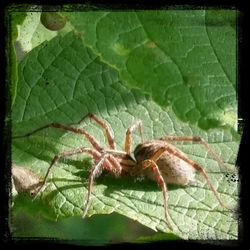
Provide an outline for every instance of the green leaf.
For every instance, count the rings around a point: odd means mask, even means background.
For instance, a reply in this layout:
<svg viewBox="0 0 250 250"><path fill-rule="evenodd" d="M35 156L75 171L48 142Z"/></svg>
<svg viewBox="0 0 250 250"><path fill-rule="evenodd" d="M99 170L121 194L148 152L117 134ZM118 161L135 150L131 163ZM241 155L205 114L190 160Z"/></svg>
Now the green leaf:
<svg viewBox="0 0 250 250"><path fill-rule="evenodd" d="M18 34L18 25L22 23L26 17L26 13L21 13L17 12L15 8L11 7L9 7L6 12L5 15L5 21L8 26L8 40L7 44L8 58L7 57L8 63L8 76L11 76L9 80L10 93L11 97L11 106L14 104L16 95L17 81L17 57L15 49L15 42L17 38Z"/></svg>
<svg viewBox="0 0 250 250"><path fill-rule="evenodd" d="M171 110L164 109L138 90L130 90L122 84L118 72L103 62L88 48L84 46L79 35L71 32L64 36L58 36L30 51L19 65L19 81L16 101L12 112L13 136L21 135L52 122L57 122L68 124L76 122L89 112L93 112L99 117L106 120L113 129L118 150L123 150L124 136L127 128L139 119L143 121L145 139L157 138L164 135L197 135L203 137L220 156L234 169L239 143L239 136L230 130L224 129L214 129L206 132L196 127L182 122L175 116ZM174 233L180 237L187 239L237 239L238 229L237 219L231 212L223 210L202 177L197 175L197 185L185 187L169 186L169 211L174 225ZM164 221L164 214L162 192L155 182L147 180L139 180L128 177L116 178L110 174L102 175L96 179L92 195L92 202L87 215L117 213L124 215L141 223L155 230L165 231L169 232ZM78 155L58 162L54 167L50 176L48 184L41 196L42 201L52 218L56 219L64 217L80 215L86 199L88 176L92 162L88 155ZM13 162L20 166L30 168L43 178L51 160L57 153L83 146L90 146L89 142L83 137L57 129L50 128L25 138L14 139L12 150ZM231 181L226 175L221 172L217 162L212 159L200 145L182 144L177 146L191 158L204 166L223 200L231 207L236 206L238 194L238 183ZM90 132L102 145L106 145L104 131L91 121L87 120L80 125ZM136 132L133 136L133 148L140 142L140 138ZM34 205L30 201L29 210Z"/></svg>
<svg viewBox="0 0 250 250"><path fill-rule="evenodd" d="M198 126L203 129L207 129L222 126L230 126L236 129L237 123L236 88L236 10L163 10L161 11L98 12L89 12L65 13L75 29L83 34L84 44L91 47L105 62L118 71L123 82L132 88L138 88L151 95L154 101L163 107L171 106L176 116L183 121L187 121Z"/></svg>

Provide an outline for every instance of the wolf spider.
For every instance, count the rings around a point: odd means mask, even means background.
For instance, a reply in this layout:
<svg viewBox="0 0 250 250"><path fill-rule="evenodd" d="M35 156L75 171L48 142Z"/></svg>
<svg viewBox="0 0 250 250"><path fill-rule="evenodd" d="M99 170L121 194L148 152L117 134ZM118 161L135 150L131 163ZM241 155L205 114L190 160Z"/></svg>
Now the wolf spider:
<svg viewBox="0 0 250 250"><path fill-rule="evenodd" d="M83 214L83 218L86 214L90 204L90 196L92 192L93 182L95 178L99 175L102 169L112 173L116 176L143 176L155 180L159 185L163 193L165 222L172 231L173 229L169 219L168 206L168 192L166 184L175 184L185 186L192 183L194 180L195 171L203 175L208 185L214 194L221 206L230 210L226 204L221 199L217 191L211 182L209 176L204 168L187 157L185 154L170 143L177 141L194 142L202 144L210 155L221 165L228 170L226 165L203 138L196 136L167 136L151 140L144 142L142 136L142 121L135 122L131 127L127 129L125 137L124 151L118 151L116 148L112 131L108 124L91 113L89 113L76 124L80 124L87 117L94 121L105 130L108 146L106 150L97 140L84 129L58 123L52 123L44 126L24 135L13 137L18 138L29 136L39 131L49 127L58 128L82 135L86 137L92 146L91 148L87 147L81 147L60 153L55 156L51 162L39 189L36 195L37 196L46 184L53 165L59 160L76 154L85 153L93 157L95 164L92 168L89 175L87 200ZM134 151L134 158L131 154L132 132L138 128L141 139L141 143L137 145Z"/></svg>

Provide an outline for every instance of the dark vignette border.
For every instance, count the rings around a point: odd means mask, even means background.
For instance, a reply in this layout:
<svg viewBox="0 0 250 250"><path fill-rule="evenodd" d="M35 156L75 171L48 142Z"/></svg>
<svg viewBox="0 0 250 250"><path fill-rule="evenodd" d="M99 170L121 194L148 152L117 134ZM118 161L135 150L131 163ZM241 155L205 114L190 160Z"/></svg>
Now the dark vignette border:
<svg viewBox="0 0 250 250"><path fill-rule="evenodd" d="M0 30L4 31L3 35L5 44L3 44L3 39L0 40L0 45L1 51L4 57L3 65L7 66L5 70L1 75L5 77L0 85L0 93L4 93L2 100L3 114L1 121L1 125L3 125L2 134L1 138L3 143L1 153L3 157L2 174L1 189L4 205L2 208L1 215L3 226L2 241L10 245L22 245L41 246L52 245L61 247L66 246L71 243L67 241L32 239L25 240L12 238L9 227L10 213L10 187L11 171L10 173L11 159L11 98L9 86L10 77L9 72L10 62L8 56L9 45L8 35L10 30L8 19L6 19L6 11L10 5L0 9L2 10L4 19L1 23L5 26ZM246 238L243 230L246 226L246 214L245 210L246 200L244 196L245 179L244 176L247 176L245 162L248 160L245 153L247 148L247 137L249 133L247 121L247 110L246 101L248 97L247 82L249 81L247 73L248 57L247 51L249 42L247 39L247 20L250 16L247 16L247 6L234 3L233 5L239 12L237 34L238 32L237 56L238 68L237 76L239 131L242 132L242 139L237 160L237 165L240 166L240 175L241 183L240 202L241 209L240 218L240 233L238 242L233 241L221 242L222 246L226 243L227 246L235 246L243 243ZM186 5L185 1L170 1L170 7L160 3L155 3L155 5L143 3L125 4L120 3L116 5L109 3L108 4L98 3L93 4L88 1L84 9L92 10L101 9L107 10L110 9L118 10L125 9L153 9L180 8L204 8L201 1L193 1L192 5ZM200 242L200 243L189 241L153 243L153 245L172 245L179 247L187 246L198 247L209 247L212 242ZM205 7L217 7L232 8L232 3L223 0L221 5L218 1L209 1L210 6ZM64 1L57 5L51 5L46 1L45 9L52 11L60 11ZM23 4L18 6L25 11L28 5ZM220 242L217 242L216 245L212 245L213 248L220 247ZM126 247L131 244L121 244ZM78 1L70 1L71 4ZM22 4L17 1L16 4ZM35 1L31 4L36 4Z"/></svg>

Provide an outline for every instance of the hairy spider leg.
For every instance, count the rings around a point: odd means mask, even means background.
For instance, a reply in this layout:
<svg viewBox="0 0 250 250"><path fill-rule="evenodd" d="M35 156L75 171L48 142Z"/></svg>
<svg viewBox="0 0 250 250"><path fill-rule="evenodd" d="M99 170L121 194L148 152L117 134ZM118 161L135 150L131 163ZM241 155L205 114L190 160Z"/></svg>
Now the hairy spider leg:
<svg viewBox="0 0 250 250"><path fill-rule="evenodd" d="M37 197L42 190L46 184L48 179L49 174L52 168L57 161L63 158L64 158L81 153L85 153L89 154L97 161L101 157L101 153L94 149L83 147L78 148L60 153L55 156L54 157L51 162L49 168L48 168L43 181L42 180L42 184L38 190L35 196L34 195L34 199Z"/></svg>
<svg viewBox="0 0 250 250"><path fill-rule="evenodd" d="M165 152L170 153L168 154L174 155L179 158L188 163L189 166L192 167L200 173L206 180L208 185L214 194L221 206L229 210L233 211L233 209L229 208L221 199L217 191L214 187L205 169L198 164L194 162L194 161L183 155L180 155L178 151L166 145L165 146Z"/></svg>
<svg viewBox="0 0 250 250"><path fill-rule="evenodd" d="M151 158L143 161L142 163L143 169L150 167L154 173L156 178L157 183L160 185L163 194L164 206L165 222L170 229L173 230L173 228L169 220L169 218L171 218L168 212L168 192L166 184L158 167L156 163L163 153L166 152L166 148L164 147L160 148L159 148Z"/></svg>
<svg viewBox="0 0 250 250"><path fill-rule="evenodd" d="M154 173L155 174L157 183L159 184L161 188L163 193L164 207L165 221L168 227L172 230L173 230L173 228L169 220L170 216L168 212L168 191L166 185L159 169L155 161L151 160L144 160L142 164L144 168L150 167Z"/></svg>
<svg viewBox="0 0 250 250"><path fill-rule="evenodd" d="M77 124L79 124L84 120L87 118L89 118L94 121L104 129L106 134L107 139L109 146L110 149L114 149L116 148L114 140L114 135L112 130L108 124L103 120L102 120L92 113L89 113L86 115L77 122Z"/></svg>
<svg viewBox="0 0 250 250"><path fill-rule="evenodd" d="M99 174L102 168L107 169L106 165L107 161L108 159L108 161L113 168L109 168L109 171L114 173L114 174L118 176L121 174L122 168L122 167L116 159L116 158L108 153L104 153L101 157L100 161L93 167L91 171L89 176L88 187L88 191L87 198L84 210L82 214L82 218L84 218L86 215L90 205L90 196L92 192L93 185L95 177L97 177Z"/></svg>
<svg viewBox="0 0 250 250"><path fill-rule="evenodd" d="M33 131L23 135L13 137L14 139L19 138L21 138L29 136L37 132L47 128L59 128L65 130L70 131L74 133L84 135L96 150L101 151L102 149L99 142L91 135L85 130L84 129L71 127L63 124L57 123L52 123L50 124L49 124L34 130Z"/></svg>
<svg viewBox="0 0 250 250"><path fill-rule="evenodd" d="M204 139L198 136L163 136L165 137L161 137L160 140L169 141L177 141L194 142L199 143L204 146L204 147L206 150L213 158L215 160L226 170L229 171L230 169L220 157L209 145Z"/></svg>
<svg viewBox="0 0 250 250"><path fill-rule="evenodd" d="M136 121L131 127L127 129L125 138L124 149L125 152L130 155L131 153L132 136L132 132L136 129L138 128L140 134L141 140L142 143L143 141L142 125L142 121L138 120L140 121Z"/></svg>

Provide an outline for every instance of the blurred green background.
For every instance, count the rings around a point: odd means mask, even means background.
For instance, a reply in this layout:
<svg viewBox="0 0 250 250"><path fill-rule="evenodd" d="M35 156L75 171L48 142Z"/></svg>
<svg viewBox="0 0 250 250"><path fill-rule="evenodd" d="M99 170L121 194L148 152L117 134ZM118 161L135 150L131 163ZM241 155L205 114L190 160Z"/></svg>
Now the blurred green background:
<svg viewBox="0 0 250 250"><path fill-rule="evenodd" d="M11 224L12 236L15 238L35 240L37 238L43 238L43 240L55 239L59 241L68 242L69 244L92 245L103 245L115 243L134 242L145 242L150 241L159 236L163 237L163 233L157 233L150 229L136 222L116 213L113 213L109 215L97 215L83 219L79 217L73 217L60 220L56 222L40 217L34 217L29 215L23 211L19 210L18 212L13 214Z"/></svg>

